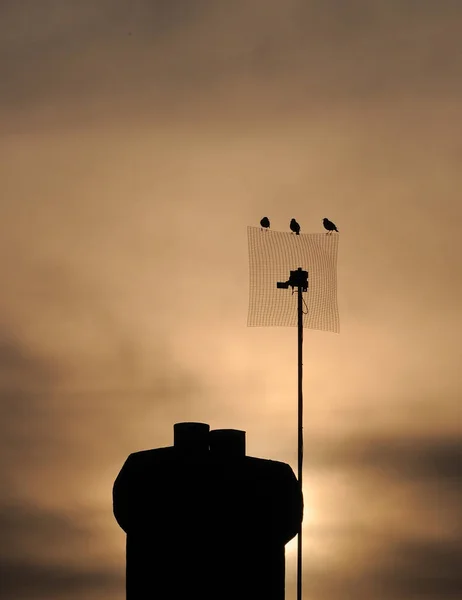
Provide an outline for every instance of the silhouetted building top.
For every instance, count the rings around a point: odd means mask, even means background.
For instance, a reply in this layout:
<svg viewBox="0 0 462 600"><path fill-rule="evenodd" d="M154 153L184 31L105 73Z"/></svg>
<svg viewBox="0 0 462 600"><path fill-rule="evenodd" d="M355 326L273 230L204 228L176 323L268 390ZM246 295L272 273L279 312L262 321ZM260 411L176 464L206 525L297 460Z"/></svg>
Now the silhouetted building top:
<svg viewBox="0 0 462 600"><path fill-rule="evenodd" d="M297 534L302 522L303 502L301 491L292 469L285 463L245 456L245 431L226 429L211 431L205 423L179 423L174 425L174 446L133 453L128 457L115 482L113 491L114 513L118 523L127 534L127 600L182 599L187 596L213 600L250 599L283 600L285 571L284 545Z"/></svg>

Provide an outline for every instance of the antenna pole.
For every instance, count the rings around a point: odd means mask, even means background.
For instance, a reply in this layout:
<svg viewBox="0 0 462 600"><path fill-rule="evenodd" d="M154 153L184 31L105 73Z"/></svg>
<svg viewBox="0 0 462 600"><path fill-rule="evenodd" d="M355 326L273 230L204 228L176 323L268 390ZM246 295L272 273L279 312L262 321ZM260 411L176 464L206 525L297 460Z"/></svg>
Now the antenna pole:
<svg viewBox="0 0 462 600"><path fill-rule="evenodd" d="M298 479L301 491L302 489L303 451L303 392L302 385L303 365L302 361L303 355L303 316L302 293L302 285L298 285L297 291L298 295ZM302 600L302 523L298 532L297 547L297 600Z"/></svg>
<svg viewBox="0 0 462 600"><path fill-rule="evenodd" d="M297 288L297 310L298 332L298 481L302 495L303 493L302 483L303 467L303 391L302 386L303 364L302 360L303 356L302 352L303 346L303 299L302 292L308 292L308 272L299 267L297 270L290 271L290 276L288 281L284 282L277 282L277 288L288 289L289 285L292 289L292 295L294 288ZM297 600L302 600L302 523L300 523L300 529L298 533L297 546Z"/></svg>

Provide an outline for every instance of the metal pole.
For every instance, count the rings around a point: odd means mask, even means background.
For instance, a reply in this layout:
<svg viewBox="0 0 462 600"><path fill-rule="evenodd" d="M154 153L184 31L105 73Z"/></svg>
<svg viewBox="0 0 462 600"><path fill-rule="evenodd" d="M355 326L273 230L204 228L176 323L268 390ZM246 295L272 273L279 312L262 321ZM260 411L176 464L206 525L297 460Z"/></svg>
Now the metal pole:
<svg viewBox="0 0 462 600"><path fill-rule="evenodd" d="M301 491L302 489L303 450L303 396L302 383L303 365L302 361L303 335L302 285L298 285L298 290L298 479ZM302 600L302 525L301 523L297 541L297 600Z"/></svg>

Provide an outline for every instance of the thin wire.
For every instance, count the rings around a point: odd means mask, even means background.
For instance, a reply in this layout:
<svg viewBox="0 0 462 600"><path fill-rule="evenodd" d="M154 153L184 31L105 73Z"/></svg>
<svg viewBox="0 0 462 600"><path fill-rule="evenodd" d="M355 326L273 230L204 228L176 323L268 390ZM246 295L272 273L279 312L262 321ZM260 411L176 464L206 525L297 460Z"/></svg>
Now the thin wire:
<svg viewBox="0 0 462 600"><path fill-rule="evenodd" d="M302 295L302 301L306 308L306 311L301 310L303 314L308 314L308 306L305 300ZM292 296L295 293L295 289L292 290Z"/></svg>

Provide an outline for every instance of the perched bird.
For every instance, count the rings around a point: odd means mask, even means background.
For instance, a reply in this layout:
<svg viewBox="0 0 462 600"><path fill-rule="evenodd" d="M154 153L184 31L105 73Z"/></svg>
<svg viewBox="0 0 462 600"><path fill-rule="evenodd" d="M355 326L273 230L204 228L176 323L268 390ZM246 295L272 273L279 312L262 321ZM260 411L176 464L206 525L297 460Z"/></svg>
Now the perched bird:
<svg viewBox="0 0 462 600"><path fill-rule="evenodd" d="M323 224L326 230L327 230L332 233L334 231L338 232L338 230L335 224L328 219L326 218L323 219Z"/></svg>
<svg viewBox="0 0 462 600"><path fill-rule="evenodd" d="M296 235L299 235L300 233L300 226L294 218L292 218L290 222L290 227L291 231L296 233Z"/></svg>
<svg viewBox="0 0 462 600"><path fill-rule="evenodd" d="M264 228L270 228L270 222L268 218L267 217L263 217L260 222L261 227Z"/></svg>

